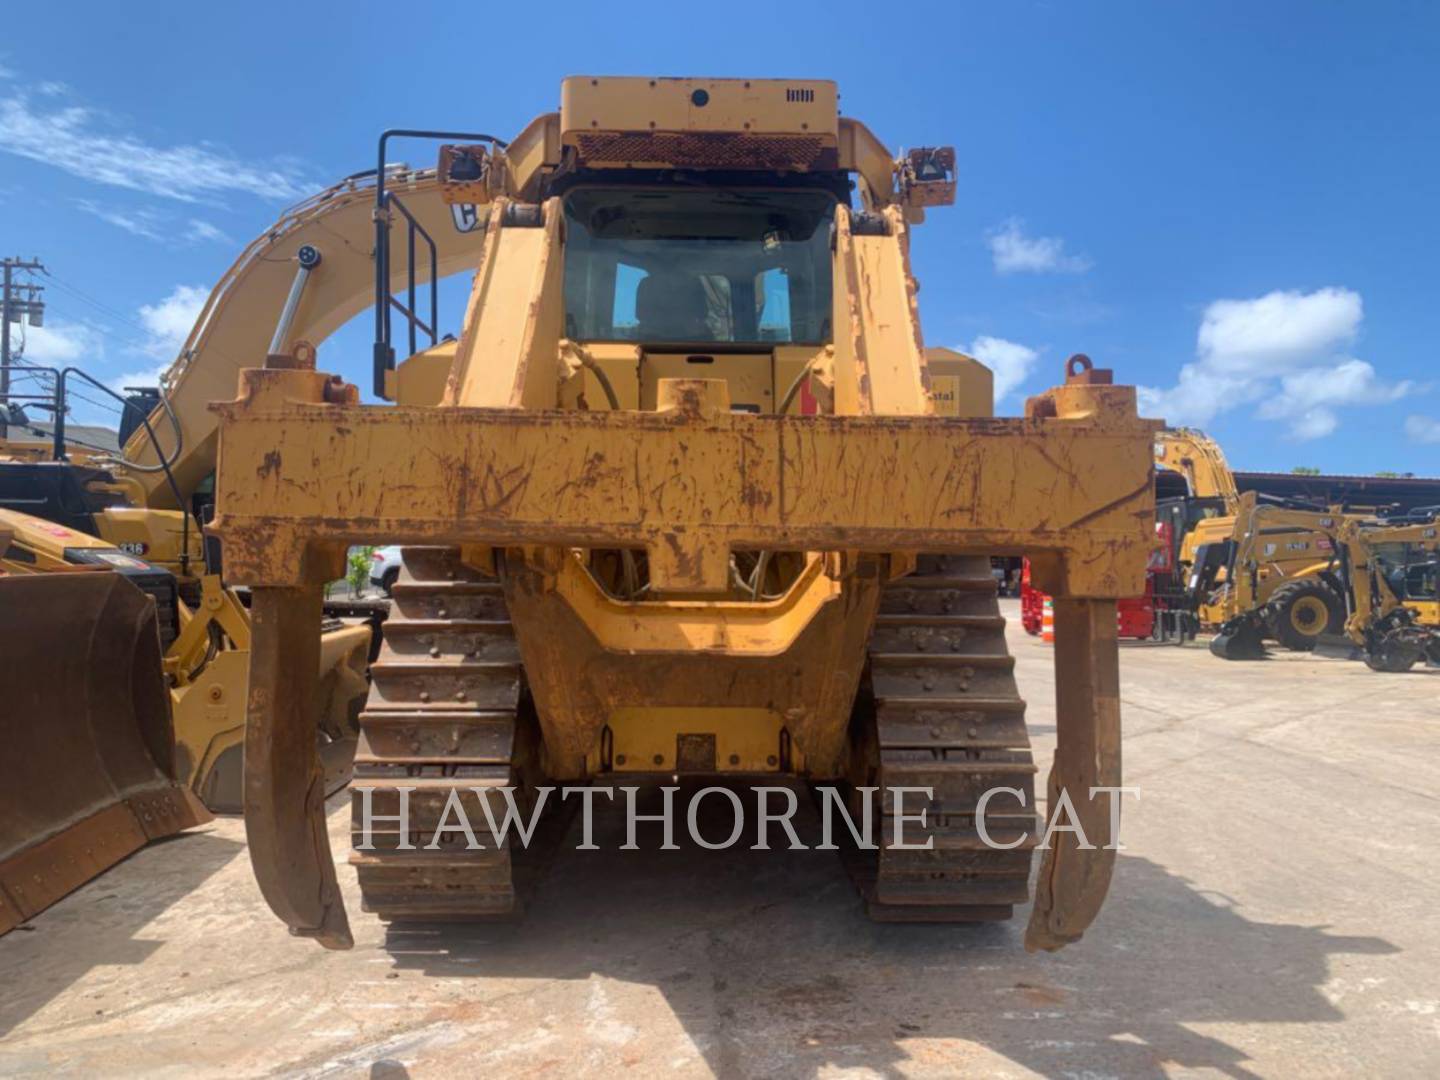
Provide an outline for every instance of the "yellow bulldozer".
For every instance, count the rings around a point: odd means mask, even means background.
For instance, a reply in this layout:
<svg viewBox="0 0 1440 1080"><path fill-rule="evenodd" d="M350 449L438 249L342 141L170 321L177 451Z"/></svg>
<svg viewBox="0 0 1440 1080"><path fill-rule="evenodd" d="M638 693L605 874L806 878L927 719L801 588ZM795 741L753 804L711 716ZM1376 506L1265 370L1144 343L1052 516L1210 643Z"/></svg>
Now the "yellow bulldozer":
<svg viewBox="0 0 1440 1080"><path fill-rule="evenodd" d="M119 442L157 444L156 426L179 430L172 401L161 395L140 395L140 408L79 369L12 365L13 384L0 399L7 421L0 442L0 513L12 524L13 540L0 555L0 564L15 574L43 573L96 564L145 566L160 623L163 673L171 705L180 779L214 812L238 812L241 808L241 761L248 666L249 616L240 596L222 584L193 505L174 479L174 453L152 465L137 464L112 449L66 437L69 400L78 393L92 402L110 397L119 409ZM315 699L318 738L331 791L348 780L373 636L370 627L331 619L315 627L322 637L320 683ZM54 425L47 431L29 423L33 411L50 417ZM54 757L40 768L60 773L67 766Z"/></svg>
<svg viewBox="0 0 1440 1080"><path fill-rule="evenodd" d="M839 115L836 84L821 80L569 78L559 105L508 142L486 134L400 130L382 134L365 206L354 187L334 193L335 216L373 228L373 241L337 253L353 264L373 252L374 392L394 404L361 405L358 388L317 369L314 343L294 330L327 287L334 313L363 303L299 230L274 240L273 257L297 268L286 317L217 405L216 519L228 577L252 589L252 660L245 754L245 817L252 863L268 904L293 931L339 949L352 941L327 841L311 713L322 583L337 576L350 544L393 541L407 547L364 714L353 786L363 906L384 920L485 919L517 912L531 852L517 841L494 849L430 840L452 805L498 812L501 792L541 807L549 786L699 777L833 783L888 824L882 842L857 854L851 869L872 917L920 922L1001 919L1026 900L1036 831L1032 757L987 555L1027 553L1037 585L1055 597L1058 739L1049 803L1072 805L1090 843L1060 832L1045 853L1026 944L1052 950L1078 938L1100 910L1112 869L1121 759L1115 598L1141 593L1154 527L1152 441L1158 424L1137 417L1134 392L1077 354L1061 385L1028 401L1023 419L937 414L908 254L914 228L955 194L954 150L921 147L895 157L861 122ZM434 280L464 269L475 274L458 339L441 339ZM387 168L387 152L401 137L443 140L434 172ZM929 794L906 822L892 797L917 786Z"/></svg>
<svg viewBox="0 0 1440 1080"><path fill-rule="evenodd" d="M167 571L59 526L0 511L0 628L0 872L0 934L6 933L148 842L210 820L210 815L177 776L171 713L161 666L161 612L174 613L174 581ZM45 538L72 541L71 558L52 560ZM15 573L12 558L26 569Z"/></svg>

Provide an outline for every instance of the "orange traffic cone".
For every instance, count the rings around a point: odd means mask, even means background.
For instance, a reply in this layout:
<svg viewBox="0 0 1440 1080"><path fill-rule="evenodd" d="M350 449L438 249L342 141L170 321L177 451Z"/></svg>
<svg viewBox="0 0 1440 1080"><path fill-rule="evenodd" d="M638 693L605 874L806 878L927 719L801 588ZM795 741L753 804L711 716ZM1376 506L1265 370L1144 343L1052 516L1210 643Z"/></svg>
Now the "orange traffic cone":
<svg viewBox="0 0 1440 1080"><path fill-rule="evenodd" d="M1053 601L1047 597L1043 602L1041 639L1043 643L1053 644L1055 639Z"/></svg>

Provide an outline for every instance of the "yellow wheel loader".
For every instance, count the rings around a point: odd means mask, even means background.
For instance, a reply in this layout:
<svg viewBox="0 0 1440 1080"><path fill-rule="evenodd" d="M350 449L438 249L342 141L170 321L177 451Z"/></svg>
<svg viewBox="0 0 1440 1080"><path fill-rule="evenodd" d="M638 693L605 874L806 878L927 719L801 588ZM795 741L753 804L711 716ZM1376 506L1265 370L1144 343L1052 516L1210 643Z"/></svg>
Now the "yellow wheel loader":
<svg viewBox="0 0 1440 1080"><path fill-rule="evenodd" d="M164 584L174 602L171 575L113 549L85 548L90 557L23 573L12 572L10 556L33 527L0 510L0 614L0 746L0 935L25 921L148 842L210 820L210 815L176 776L170 707L162 672L158 594Z"/></svg>
<svg viewBox="0 0 1440 1080"><path fill-rule="evenodd" d="M1061 385L1028 401L1024 419L989 419L989 401L939 416L922 340L908 245L929 209L954 201L954 150L920 147L896 159L861 122L838 115L836 85L825 80L580 78L563 81L560 111L540 116L509 143L488 135L391 130L382 136L368 206L337 190L334 215L375 234L318 262L302 226L273 240L273 264L300 268L270 346L247 349L236 398L189 438L218 438L215 522L229 576L253 595L244 810L252 865L271 909L296 932L335 949L352 944L326 833L311 715L323 582L338 576L349 544L395 542L407 546L365 712L353 786L363 907L385 920L486 919L518 912L535 852L518 843L475 848L438 829L454 805L502 814L501 793L542 808L548 787L702 777L835 784L887 826L849 862L868 911L877 919L946 922L1005 918L1026 900L1036 823L1032 756L987 556L1026 553L1037 585L1055 598L1058 737L1049 804L1071 804L1089 842L1061 832L1045 853L1026 944L1051 950L1078 939L1100 909L1111 875L1120 750L1115 598L1140 594L1154 530L1152 439L1159 424L1137 417L1134 390L1076 355ZM298 340L306 306L328 289L331 313L375 303L374 391L395 404L360 405L358 388L317 370L313 338ZM457 341L441 342L434 279L467 268L476 275ZM386 168L388 146L399 137L445 138L433 175ZM345 270L373 252L372 293L362 300ZM895 797L922 790L905 821Z"/></svg>

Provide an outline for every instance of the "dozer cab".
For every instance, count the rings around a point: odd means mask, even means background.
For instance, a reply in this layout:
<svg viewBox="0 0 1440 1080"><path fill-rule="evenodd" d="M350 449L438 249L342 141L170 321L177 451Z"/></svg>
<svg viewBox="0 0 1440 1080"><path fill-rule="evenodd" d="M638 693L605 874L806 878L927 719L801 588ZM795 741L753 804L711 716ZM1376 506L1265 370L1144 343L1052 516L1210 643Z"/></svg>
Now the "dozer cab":
<svg viewBox="0 0 1440 1080"><path fill-rule="evenodd" d="M352 858L367 910L386 920L485 919L518 911L528 851L430 839L452 799L475 811L505 788L538 802L541 786L696 776L755 780L788 776L842 786L879 818L893 813L893 788L929 791L905 841L858 853L853 874L872 917L916 922L1003 919L1026 900L1037 823L1031 752L987 557L993 552L1028 554L1036 584L1055 598L1058 740L1049 798L1071 802L1090 842L1059 832L1044 856L1026 945L1051 950L1079 938L1103 903L1114 855L1120 763L1116 598L1141 593L1154 530L1152 439L1158 424L1136 416L1135 391L1076 355L1061 385L1030 400L1019 420L936 415L908 249L928 209L954 201L954 151L943 147L892 155L860 122L838 116L836 85L818 80L578 78L563 81L560 111L541 116L509 143L487 135L443 135L437 182L454 211L440 226L479 236L474 283L458 341L437 340L434 239L386 176L386 148L406 131L381 136L375 189L375 393L395 403L362 406L357 388L315 369L314 350L289 343L240 372L238 400L220 406L215 522L229 576L253 589L252 662L245 758L245 818L253 867L268 903L293 932L341 949L352 941L328 845L310 712L322 583L338 574L348 545L367 542L407 545L364 714L353 789L357 838L375 826ZM990 837L985 844L976 816L987 793ZM393 293L397 266L418 270Z"/></svg>

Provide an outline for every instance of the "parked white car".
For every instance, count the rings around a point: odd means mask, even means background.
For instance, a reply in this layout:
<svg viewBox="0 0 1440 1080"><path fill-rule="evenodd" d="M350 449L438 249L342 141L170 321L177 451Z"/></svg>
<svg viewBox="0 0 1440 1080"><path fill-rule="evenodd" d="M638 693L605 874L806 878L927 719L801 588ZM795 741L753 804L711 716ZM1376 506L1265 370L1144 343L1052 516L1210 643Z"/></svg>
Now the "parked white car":
<svg viewBox="0 0 1440 1080"><path fill-rule="evenodd" d="M372 554L372 561L370 573L370 582L382 589L386 596L391 595L392 588L398 578L402 566L401 547L397 545L390 545L376 548Z"/></svg>

